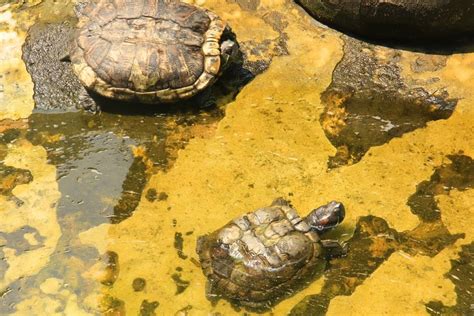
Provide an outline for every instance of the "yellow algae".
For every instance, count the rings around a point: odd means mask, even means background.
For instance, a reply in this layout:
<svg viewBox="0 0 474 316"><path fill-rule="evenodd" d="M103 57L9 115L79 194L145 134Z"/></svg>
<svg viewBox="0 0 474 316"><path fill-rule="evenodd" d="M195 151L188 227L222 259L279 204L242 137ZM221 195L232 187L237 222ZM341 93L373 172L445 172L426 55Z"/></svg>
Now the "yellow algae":
<svg viewBox="0 0 474 316"><path fill-rule="evenodd" d="M15 315L38 315L59 316L68 315L81 316L94 315L83 310L78 306L77 297L78 296L66 290L53 296L36 293L29 298L21 302L17 305L17 309ZM67 299L66 306L62 308L63 299Z"/></svg>
<svg viewBox="0 0 474 316"><path fill-rule="evenodd" d="M447 66L440 71L440 75L443 78L444 82L449 84L449 90L454 92L458 92L459 95L472 94L472 90L468 89L471 87L471 83L474 77L474 54L470 53L471 54L457 54L450 56L447 62Z"/></svg>
<svg viewBox="0 0 474 316"><path fill-rule="evenodd" d="M275 39L279 37L279 33L277 32L267 23L263 19L256 16L255 12L249 12L241 9L237 3L227 3L223 4L222 1L208 0L203 3L197 3L197 1L186 1L186 2L199 5L212 10L217 14L231 26L233 31L237 34L239 42L251 41L262 42L262 41ZM260 12L265 12L265 10L260 10ZM245 20L245 24L241 22ZM249 29L254 30L249 32Z"/></svg>
<svg viewBox="0 0 474 316"><path fill-rule="evenodd" d="M107 248L110 242L107 238L107 232L111 226L108 224L102 224L91 229L80 233L78 237L82 244L87 245L92 245L97 248L100 254L104 254L107 250Z"/></svg>
<svg viewBox="0 0 474 316"><path fill-rule="evenodd" d="M32 97L33 95L33 84L29 75L21 58L22 51L21 49L26 35L25 30L22 30L17 27L17 22L10 11L0 12L0 24L7 25L6 29L2 28L0 31L0 47L2 47L2 54L0 54L0 120L7 119L18 119L28 117L31 113L34 106Z"/></svg>
<svg viewBox="0 0 474 316"><path fill-rule="evenodd" d="M62 280L55 278L48 278L50 279L46 279L40 286L40 289L43 293L48 294L57 294L59 291L62 285Z"/></svg>
<svg viewBox="0 0 474 316"><path fill-rule="evenodd" d="M51 0L42 1L36 0L34 1L21 2L10 4L6 4L0 7L0 46L2 49L0 56L0 121L7 119L17 120L22 118L26 118L31 114L34 107L33 96L33 83L22 59L22 46L25 40L29 27L35 23L40 17L43 22L51 22L61 20L67 17L67 12L70 12L73 1L69 0L59 2ZM20 10L23 6L30 7L28 10Z"/></svg>
<svg viewBox="0 0 474 316"><path fill-rule="evenodd" d="M6 260L9 266L4 277L0 281L0 290L19 278L34 275L47 264L60 236L60 229L56 215L56 204L60 197L56 180L56 168L46 163L46 151L41 146L34 146L26 141L18 141L8 149L8 153L4 161L7 166L29 170L33 176L33 180L27 184L19 185L14 188L13 193L18 199L25 203L18 207L14 202L0 195L0 214L3 218L0 222L0 231L7 234L18 230L25 226L29 226L36 230L44 239L40 247L17 254L15 249L4 248Z"/></svg>
<svg viewBox="0 0 474 316"><path fill-rule="evenodd" d="M37 294L19 303L16 307L17 308L16 315L44 315L59 316L64 314L57 310L59 310L61 306L60 300L52 298L48 296L44 296Z"/></svg>
<svg viewBox="0 0 474 316"><path fill-rule="evenodd" d="M443 222L452 234L465 234L465 238L458 241L458 244L468 244L474 240L474 227L472 219L474 218L474 189L470 189L465 191L454 190L450 191L449 195L441 195L437 197L437 201L438 205L442 211L441 214Z"/></svg>
<svg viewBox="0 0 474 316"><path fill-rule="evenodd" d="M72 294L69 292L65 292L67 293L63 293L63 296L67 297L67 301L66 306L62 314L62 315L66 315L83 316L94 315L94 313L90 313L80 308L78 302L77 295Z"/></svg>
<svg viewBox="0 0 474 316"><path fill-rule="evenodd" d="M433 258L420 256L410 257L399 252L395 253L380 267L350 296L338 296L331 301L327 315L429 315L426 310L425 304L434 299L442 302L447 305L453 305L456 301L456 296L453 284L442 275L451 269L450 259L453 255L453 249L446 249Z"/></svg>

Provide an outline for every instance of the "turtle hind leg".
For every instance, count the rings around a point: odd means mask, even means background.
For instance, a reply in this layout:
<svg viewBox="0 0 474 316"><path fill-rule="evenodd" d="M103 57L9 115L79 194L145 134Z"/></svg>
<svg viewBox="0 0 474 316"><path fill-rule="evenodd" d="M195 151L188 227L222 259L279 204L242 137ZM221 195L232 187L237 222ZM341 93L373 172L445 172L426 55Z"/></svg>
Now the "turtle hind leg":
<svg viewBox="0 0 474 316"><path fill-rule="evenodd" d="M196 106L200 109L208 109L215 108L217 105L217 100L216 96L212 87L209 87L204 90L200 92L195 96L191 99L198 105Z"/></svg>
<svg viewBox="0 0 474 316"><path fill-rule="evenodd" d="M93 98L91 94L83 87L81 87L80 91L78 91L76 108L80 110L84 110L95 114L101 112L101 108L99 104L97 103L96 98Z"/></svg>
<svg viewBox="0 0 474 316"><path fill-rule="evenodd" d="M321 243L325 251L325 256L327 259L331 259L337 257L342 257L346 255L348 251L348 247L347 243L340 243L339 241L335 240L321 240Z"/></svg>

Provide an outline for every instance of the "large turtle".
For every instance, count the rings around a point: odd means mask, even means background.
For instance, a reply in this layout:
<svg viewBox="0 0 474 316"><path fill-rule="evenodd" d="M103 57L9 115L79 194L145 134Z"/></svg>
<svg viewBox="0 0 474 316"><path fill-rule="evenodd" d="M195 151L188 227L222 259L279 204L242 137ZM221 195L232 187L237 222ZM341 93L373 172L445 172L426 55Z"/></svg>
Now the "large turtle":
<svg viewBox="0 0 474 316"><path fill-rule="evenodd" d="M267 308L293 291L307 280L324 270L328 256L340 255L344 253L345 249L339 242L332 240L321 240L318 235L338 225L343 220L345 213L343 205L333 201L312 211L306 218L302 219L288 201L278 198L270 206L261 208L237 218L218 230L208 235L199 237L197 244L197 250L203 271L208 279L208 297L223 297L242 305L254 308Z"/></svg>
<svg viewBox="0 0 474 316"><path fill-rule="evenodd" d="M75 73L86 88L106 97L126 101L137 101L143 103L168 103L192 97L213 83L230 62L239 56L238 46L230 29L217 15L205 9L177 1L151 0L90 0L77 10L79 19L73 39L69 56Z"/></svg>

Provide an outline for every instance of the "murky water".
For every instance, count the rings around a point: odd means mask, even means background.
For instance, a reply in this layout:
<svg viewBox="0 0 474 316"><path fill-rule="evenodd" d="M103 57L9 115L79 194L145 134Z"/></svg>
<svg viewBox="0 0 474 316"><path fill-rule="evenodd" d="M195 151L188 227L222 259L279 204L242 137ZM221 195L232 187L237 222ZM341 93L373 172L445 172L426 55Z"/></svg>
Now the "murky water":
<svg viewBox="0 0 474 316"><path fill-rule="evenodd" d="M326 236L349 242L348 256L331 260L322 276L318 276L262 313L300 315L397 314L468 315L473 313L474 171L474 54L468 43L461 48L451 48L451 52L398 49L360 42L320 25L290 0L216 0L198 1L226 19L235 31L245 57L242 69L232 70L212 92L212 103L194 101L174 107L154 108L79 99L77 83L65 64L57 61L73 23L73 1L0 1L0 281L0 314L37 315L227 315L256 313L222 299L216 302L206 299L206 280L196 259L196 237L214 231L242 213L267 205L278 196L289 198L303 216L313 208L336 198L345 204L347 214L343 225ZM104 111L96 114L76 110L84 102L98 102Z"/></svg>

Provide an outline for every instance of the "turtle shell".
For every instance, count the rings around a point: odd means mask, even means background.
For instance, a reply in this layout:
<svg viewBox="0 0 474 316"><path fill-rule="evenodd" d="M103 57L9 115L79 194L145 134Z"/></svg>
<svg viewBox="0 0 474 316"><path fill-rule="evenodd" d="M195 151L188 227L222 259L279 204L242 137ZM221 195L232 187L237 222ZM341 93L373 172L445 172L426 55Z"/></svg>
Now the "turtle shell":
<svg viewBox="0 0 474 316"><path fill-rule="evenodd" d="M279 199L270 206L251 212L232 221L219 230L209 235L200 237L198 241L197 252L200 258L202 268L209 281L211 293L223 296L229 299L238 301L243 305L254 307L261 307L270 305L293 290L305 279L324 269L326 261L321 259L322 248L318 234L310 230L309 226L286 201Z"/></svg>
<svg viewBox="0 0 474 316"><path fill-rule="evenodd" d="M90 2L78 12L79 18L72 44L70 57L73 65L73 69L85 87L106 97L123 100L136 100L146 103L172 102L191 97L213 83L220 70L220 40L226 25L220 18L211 12L191 5L179 2L166 3L162 0L98 0Z"/></svg>

